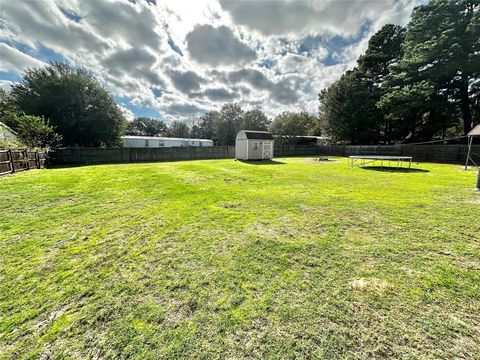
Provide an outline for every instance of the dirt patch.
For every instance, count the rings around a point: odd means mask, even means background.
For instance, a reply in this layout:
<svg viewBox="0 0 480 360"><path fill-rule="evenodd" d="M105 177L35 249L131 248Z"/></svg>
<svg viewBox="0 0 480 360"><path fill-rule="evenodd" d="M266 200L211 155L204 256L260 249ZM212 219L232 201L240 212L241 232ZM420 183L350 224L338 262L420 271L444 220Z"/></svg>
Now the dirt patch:
<svg viewBox="0 0 480 360"><path fill-rule="evenodd" d="M364 291L385 292L394 290L394 285L386 281L381 279L373 278L367 279L361 278L351 281L350 285L353 290L360 291Z"/></svg>

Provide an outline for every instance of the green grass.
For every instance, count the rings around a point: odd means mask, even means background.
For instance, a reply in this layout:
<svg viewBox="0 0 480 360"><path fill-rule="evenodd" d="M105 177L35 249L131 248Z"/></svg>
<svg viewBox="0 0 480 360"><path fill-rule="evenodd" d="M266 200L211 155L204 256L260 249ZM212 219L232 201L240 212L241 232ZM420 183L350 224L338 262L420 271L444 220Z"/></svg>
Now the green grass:
<svg viewBox="0 0 480 360"><path fill-rule="evenodd" d="M345 158L322 163L309 158L277 159L281 164L261 165L224 160L95 166L36 170L0 178L0 359L203 358L260 358L264 359L335 358L480 358L480 194L473 192L476 172L465 172L457 165L419 164L423 172L385 172L348 167Z"/></svg>

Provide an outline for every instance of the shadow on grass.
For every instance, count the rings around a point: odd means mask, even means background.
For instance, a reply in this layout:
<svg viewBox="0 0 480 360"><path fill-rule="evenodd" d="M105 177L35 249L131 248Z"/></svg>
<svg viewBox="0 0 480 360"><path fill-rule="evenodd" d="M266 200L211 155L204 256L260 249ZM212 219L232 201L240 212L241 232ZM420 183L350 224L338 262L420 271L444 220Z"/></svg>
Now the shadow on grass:
<svg viewBox="0 0 480 360"><path fill-rule="evenodd" d="M272 160L249 160L251 161L243 160L234 160L236 161L243 162L241 163L252 165L282 165L286 163L278 161Z"/></svg>
<svg viewBox="0 0 480 360"><path fill-rule="evenodd" d="M431 172L428 170L421 169L415 168L389 167L383 166L385 167L377 166L365 166L361 169L383 172L400 173L424 173Z"/></svg>

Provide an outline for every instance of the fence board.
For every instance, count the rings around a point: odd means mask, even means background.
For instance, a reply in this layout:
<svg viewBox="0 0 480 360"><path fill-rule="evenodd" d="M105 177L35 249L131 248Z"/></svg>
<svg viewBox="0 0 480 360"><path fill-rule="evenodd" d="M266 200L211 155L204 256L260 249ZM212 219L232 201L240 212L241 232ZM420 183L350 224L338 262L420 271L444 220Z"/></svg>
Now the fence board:
<svg viewBox="0 0 480 360"><path fill-rule="evenodd" d="M9 149L7 150L0 150L0 176L4 175L37 168L37 169L45 167L46 159L47 158L46 153L42 152L25 150L13 149Z"/></svg>
<svg viewBox="0 0 480 360"><path fill-rule="evenodd" d="M53 164L92 164L171 161L180 160L217 159L234 158L235 150L233 146L217 146L213 147L186 147L164 148L72 148L58 149L48 153ZM467 149L467 145L376 145L372 146L348 145L276 145L274 151L274 157L303 156L338 156L363 155L399 155L412 156L414 161L423 162L437 162L462 164L465 160ZM474 145L472 149L474 160L480 164L480 145Z"/></svg>

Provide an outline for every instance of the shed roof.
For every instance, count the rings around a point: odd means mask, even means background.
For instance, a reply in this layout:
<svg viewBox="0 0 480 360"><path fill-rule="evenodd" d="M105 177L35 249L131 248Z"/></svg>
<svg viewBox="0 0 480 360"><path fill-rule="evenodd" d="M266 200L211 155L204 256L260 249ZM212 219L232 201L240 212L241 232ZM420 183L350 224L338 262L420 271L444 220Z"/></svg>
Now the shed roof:
<svg viewBox="0 0 480 360"><path fill-rule="evenodd" d="M467 135L470 136L480 136L480 124L479 124L471 130Z"/></svg>
<svg viewBox="0 0 480 360"><path fill-rule="evenodd" d="M6 130L10 132L14 135L17 135L17 133L5 124L2 122L0 122L0 128L6 129Z"/></svg>
<svg viewBox="0 0 480 360"><path fill-rule="evenodd" d="M273 140L273 137L271 133L262 131L245 131L245 136L246 134L247 139L254 139L269 140Z"/></svg>

